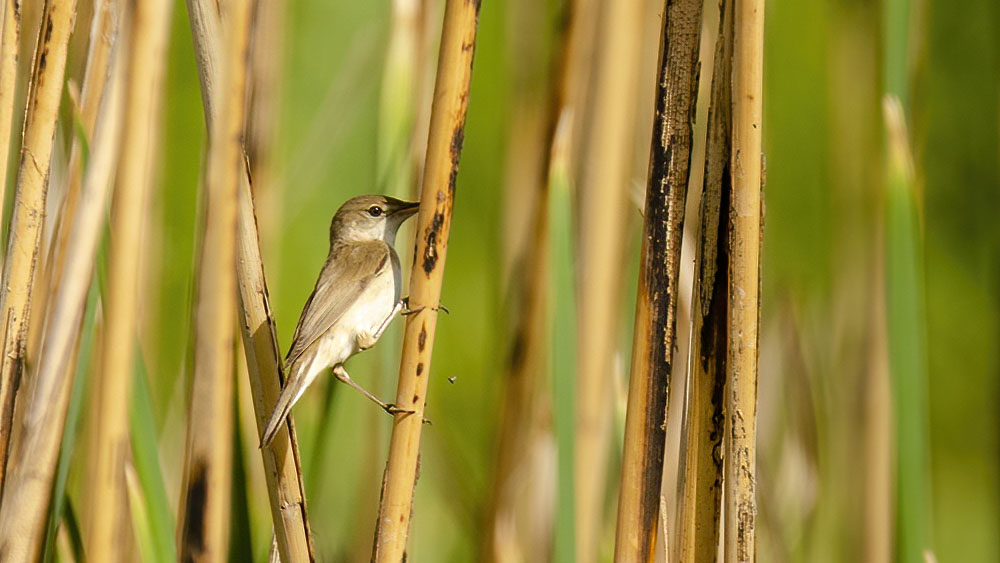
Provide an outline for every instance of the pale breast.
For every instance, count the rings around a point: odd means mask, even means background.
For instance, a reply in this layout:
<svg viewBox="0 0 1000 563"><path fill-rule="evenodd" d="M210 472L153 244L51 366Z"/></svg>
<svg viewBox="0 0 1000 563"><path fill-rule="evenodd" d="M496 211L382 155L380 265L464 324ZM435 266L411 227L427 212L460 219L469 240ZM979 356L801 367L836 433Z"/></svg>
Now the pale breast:
<svg viewBox="0 0 1000 563"><path fill-rule="evenodd" d="M356 354L359 350L357 343L358 334L363 331L370 335L375 334L384 321L391 313L398 299L398 291L395 281L395 276L391 269L387 269L384 273L370 283L363 294L359 298L345 313L339 325L343 326L350 334L352 349L349 355Z"/></svg>

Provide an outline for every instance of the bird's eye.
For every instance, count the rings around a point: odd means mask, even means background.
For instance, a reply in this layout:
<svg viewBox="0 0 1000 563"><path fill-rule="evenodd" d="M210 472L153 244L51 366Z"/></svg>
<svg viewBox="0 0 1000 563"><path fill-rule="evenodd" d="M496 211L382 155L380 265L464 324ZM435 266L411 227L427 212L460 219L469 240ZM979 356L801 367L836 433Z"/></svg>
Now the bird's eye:
<svg viewBox="0 0 1000 563"><path fill-rule="evenodd" d="M379 217L382 213L382 208L376 205L374 205L369 208L368 212L371 217Z"/></svg>

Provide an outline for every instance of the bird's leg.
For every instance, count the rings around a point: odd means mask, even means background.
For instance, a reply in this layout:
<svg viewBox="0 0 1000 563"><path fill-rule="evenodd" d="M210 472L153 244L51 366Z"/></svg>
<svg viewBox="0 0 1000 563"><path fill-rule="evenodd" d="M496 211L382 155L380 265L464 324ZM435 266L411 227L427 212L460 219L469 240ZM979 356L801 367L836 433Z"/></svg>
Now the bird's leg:
<svg viewBox="0 0 1000 563"><path fill-rule="evenodd" d="M414 314L429 308L423 305L412 310L409 306L409 296L401 298L401 302L404 306L404 307L400 315L407 316ZM450 315L450 310L442 304L440 302L437 307L431 307L428 309L435 311L440 311Z"/></svg>
<svg viewBox="0 0 1000 563"><path fill-rule="evenodd" d="M414 411L399 408L392 404L383 402L373 394L365 389L354 381L349 375L343 365L339 364L333 367L333 375L340 381L348 385L361 393L370 400L375 403L384 410L391 415L401 413L412 414Z"/></svg>
<svg viewBox="0 0 1000 563"><path fill-rule="evenodd" d="M384 319L382 323L377 330L374 336L374 340L378 340L384 332L389 324L394 318L403 308L403 304L402 300L396 303L394 307L387 317Z"/></svg>
<svg viewBox="0 0 1000 563"><path fill-rule="evenodd" d="M365 331L359 331L357 338L358 348L363 351L372 347L379 339L395 316L403 307L403 302L399 301L394 307L387 317L383 320L381 324L376 330L374 334L370 334Z"/></svg>

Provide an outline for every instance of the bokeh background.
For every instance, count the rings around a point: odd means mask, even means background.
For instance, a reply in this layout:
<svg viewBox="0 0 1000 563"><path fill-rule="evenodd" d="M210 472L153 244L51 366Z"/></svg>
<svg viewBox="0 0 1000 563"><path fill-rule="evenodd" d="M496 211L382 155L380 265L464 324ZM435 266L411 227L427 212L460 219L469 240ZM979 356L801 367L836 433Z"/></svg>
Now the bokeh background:
<svg viewBox="0 0 1000 563"><path fill-rule="evenodd" d="M766 13L764 142L767 164L760 369L759 561L857 561L866 551L869 464L868 433L883 418L869 406L880 346L878 298L885 283L880 270L885 206L881 44L882 4L865 0L768 0ZM909 117L922 231L928 397L932 544L939 561L1000 561L1000 305L1000 5L992 0L917 0L912 3ZM513 107L547 77L547 58L558 27L557 6L525 0L487 0L482 3L468 118L442 299L452 313L439 319L428 408L410 546L411 561L475 561L481 553L501 416L510 311L504 262L505 200L516 196L508 182L512 144L518 144ZM411 3L281 0L275 9L278 108L271 151L272 176L257 201L266 271L281 344L285 347L326 255L328 222L342 201L364 192L410 193L412 173L395 169L402 154L419 153L419 128L435 57L441 2L428 0L418 25L430 39L418 52L391 50L400 7ZM152 198L147 226L140 341L166 497L176 514L183 459L186 397L191 368L193 271L205 138L199 86L185 3L174 5L159 183ZM315 544L323 561L368 560L391 421L354 393L324 380L313 386L295 410ZM241 377L237 456L232 537L234 560L265 560L270 543L269 514L245 381ZM401 333L396 325L376 348L350 361L353 378L384 398L394 395ZM637 104L635 164L630 185L608 187L633 194L644 185L655 58L643 62ZM641 215L630 203L621 327L622 373L626 373ZM655 52L662 2L648 1L644 52ZM608 527L613 524L617 445L609 453ZM623 402L612 392L612 444L620 444ZM411 232L404 229L397 245L407 267ZM86 487L75 465L70 477L71 498ZM604 535L602 553L610 553L611 533ZM75 35L86 29L83 9ZM399 133L417 123L418 134Z"/></svg>

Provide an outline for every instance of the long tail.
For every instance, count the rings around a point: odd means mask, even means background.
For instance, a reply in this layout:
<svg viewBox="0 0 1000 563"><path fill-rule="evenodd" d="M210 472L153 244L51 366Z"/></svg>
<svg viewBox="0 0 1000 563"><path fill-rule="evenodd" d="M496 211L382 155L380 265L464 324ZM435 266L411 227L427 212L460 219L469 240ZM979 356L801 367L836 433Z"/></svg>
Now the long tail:
<svg viewBox="0 0 1000 563"><path fill-rule="evenodd" d="M287 379L269 419L261 439L260 446L262 448L269 446L277 432L280 429L295 403L308 384L305 372L301 367L301 363L297 363L289 367L288 373L294 374Z"/></svg>

